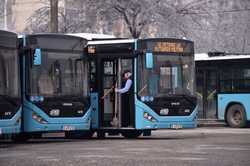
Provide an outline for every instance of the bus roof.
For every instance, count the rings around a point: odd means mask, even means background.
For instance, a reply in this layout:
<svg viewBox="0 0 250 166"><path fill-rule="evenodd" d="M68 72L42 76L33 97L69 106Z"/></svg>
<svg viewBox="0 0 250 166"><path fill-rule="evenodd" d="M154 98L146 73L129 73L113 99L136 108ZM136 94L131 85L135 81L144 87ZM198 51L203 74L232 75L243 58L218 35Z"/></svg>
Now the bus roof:
<svg viewBox="0 0 250 166"><path fill-rule="evenodd" d="M125 39L115 38L112 40L113 39L108 40L90 41L87 43L91 45L91 44L95 45L93 44L112 44L127 43L132 43L136 41L136 40L148 42L149 41L177 41L188 42L193 43L192 41L188 40L181 39L169 38L154 38L138 39Z"/></svg>
<svg viewBox="0 0 250 166"><path fill-rule="evenodd" d="M17 34L9 31L0 30L0 46L3 47L12 48L16 48L17 46Z"/></svg>
<svg viewBox="0 0 250 166"><path fill-rule="evenodd" d="M136 41L136 39L119 39L117 40L106 40L94 41L90 41L89 40L88 45L92 45L105 44L117 44L128 43L132 43Z"/></svg>
<svg viewBox="0 0 250 166"><path fill-rule="evenodd" d="M116 37L112 35L102 34L88 33L70 33L65 35L75 36L87 39L88 40L103 39L115 39Z"/></svg>
<svg viewBox="0 0 250 166"><path fill-rule="evenodd" d="M220 60L224 60L239 59L250 59L250 54L241 54L243 55L237 54L226 54L222 56L209 56L209 54L207 53L197 53L199 54L195 54L195 61L205 61Z"/></svg>

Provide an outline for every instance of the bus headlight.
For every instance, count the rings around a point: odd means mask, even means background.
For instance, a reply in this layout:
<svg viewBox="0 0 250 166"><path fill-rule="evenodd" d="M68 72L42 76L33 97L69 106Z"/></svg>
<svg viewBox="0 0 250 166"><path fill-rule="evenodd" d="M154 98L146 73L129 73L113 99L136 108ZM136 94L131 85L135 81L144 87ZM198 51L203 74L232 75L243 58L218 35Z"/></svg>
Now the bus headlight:
<svg viewBox="0 0 250 166"><path fill-rule="evenodd" d="M152 122L156 122L156 120L153 116L146 112L144 112L144 115L143 115L145 119L146 119Z"/></svg>
<svg viewBox="0 0 250 166"><path fill-rule="evenodd" d="M32 119L33 119L39 123L43 124L47 124L48 122L40 116L38 115L34 112L32 112Z"/></svg>
<svg viewBox="0 0 250 166"><path fill-rule="evenodd" d="M82 110L77 110L78 115L79 114L83 114L85 112Z"/></svg>

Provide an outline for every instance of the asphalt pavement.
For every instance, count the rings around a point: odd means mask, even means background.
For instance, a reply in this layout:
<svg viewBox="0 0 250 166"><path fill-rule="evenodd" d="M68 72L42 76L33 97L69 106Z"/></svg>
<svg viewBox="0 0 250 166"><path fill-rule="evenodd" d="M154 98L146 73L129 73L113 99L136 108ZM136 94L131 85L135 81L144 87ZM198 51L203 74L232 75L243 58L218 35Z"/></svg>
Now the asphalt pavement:
<svg viewBox="0 0 250 166"><path fill-rule="evenodd" d="M15 143L7 141L0 143L0 166L75 166L121 166L155 166L159 165L166 166L237 166L250 166L250 128L240 129L234 129L226 127L212 127L205 128L174 130L158 130L152 132L152 136L146 137L141 137L137 139L126 139L120 136L115 136L104 139L75 140L56 138L31 140L26 143Z"/></svg>

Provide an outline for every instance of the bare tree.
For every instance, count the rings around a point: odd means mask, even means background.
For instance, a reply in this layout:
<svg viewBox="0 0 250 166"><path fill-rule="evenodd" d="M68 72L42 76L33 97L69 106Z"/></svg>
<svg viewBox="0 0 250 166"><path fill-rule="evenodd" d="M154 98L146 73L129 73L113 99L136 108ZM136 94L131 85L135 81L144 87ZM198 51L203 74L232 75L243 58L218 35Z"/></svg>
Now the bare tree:
<svg viewBox="0 0 250 166"><path fill-rule="evenodd" d="M4 8L5 2L4 1L0 1L0 17L3 17L4 15Z"/></svg>
<svg viewBox="0 0 250 166"><path fill-rule="evenodd" d="M14 2L14 0L0 0L0 27L3 26L1 27L7 30L14 30L14 26L15 22L13 21L15 21L12 16L13 14L12 5Z"/></svg>
<svg viewBox="0 0 250 166"><path fill-rule="evenodd" d="M72 13L72 9L68 10L68 5L66 10L64 7L66 6L58 6L57 18L55 15L52 19L58 18L59 19L55 21L51 21L53 22L54 26L56 22L58 27L53 27L56 29L52 31L54 32L58 32L62 33L71 32L71 33L80 31L80 29L84 29L85 25L87 22L85 17L81 17L82 13L87 12L81 8L82 6L77 5L78 8L73 10L73 16ZM47 32L51 31L51 26L50 22L52 14L51 16L50 14L52 9L51 6L50 1L52 0L42 0L43 6L37 10L28 18L27 22L27 26L25 30L27 32L35 33L38 32ZM63 2L62 0L59 0L58 3ZM89 21L88 20L89 24L94 23ZM75 0L74 3L78 1L76 0ZM83 2L82 0L79 1Z"/></svg>
<svg viewBox="0 0 250 166"><path fill-rule="evenodd" d="M59 32L81 32L104 33L111 33L123 37L141 38L150 36L161 37L175 37L180 38L184 37L195 41L196 51L201 52L213 50L231 52L249 52L250 48L250 20L249 16L250 10L250 0L244 0L239 1L229 0L146 0L64 0L65 3L64 8L59 6L58 12ZM50 7L49 0L43 0L46 4L41 8L35 12L33 16L28 20L29 24L27 30L30 32L49 32L49 15Z"/></svg>
<svg viewBox="0 0 250 166"><path fill-rule="evenodd" d="M57 33L58 31L58 0L50 0L50 32L52 32Z"/></svg>
<svg viewBox="0 0 250 166"><path fill-rule="evenodd" d="M3 28L4 26L5 19L4 18L5 2L4 1L0 1L0 28Z"/></svg>
<svg viewBox="0 0 250 166"><path fill-rule="evenodd" d="M208 10L205 5L209 0L175 0L177 1L169 0L154 0L156 1L148 0L104 0L100 1L96 0L92 0L93 4L97 5L96 11L97 9L99 15L103 17L109 17L104 20L109 22L113 22L119 19L123 20L130 34L133 38L137 38L141 37L142 33L148 34L148 28L153 27L158 35L159 36L185 37L189 36L189 26L194 25L201 28L203 27L201 20L201 18L206 18L211 17ZM191 13L202 12L200 11L207 13L207 15L199 15L189 14Z"/></svg>
<svg viewBox="0 0 250 166"><path fill-rule="evenodd" d="M117 20L123 20L130 34L133 38L139 38L143 31L150 25L156 22L160 19L160 15L158 15L157 9L159 5L160 0L153 1L149 0L136 0L138 1L132 0L103 0L101 1L91 1L95 4L97 4L97 10L99 15L103 17L106 21L111 21L113 22Z"/></svg>
<svg viewBox="0 0 250 166"><path fill-rule="evenodd" d="M43 1L43 6L35 11L27 20L27 25L24 31L31 33L42 32L49 32L49 20L50 6L48 1L46 0Z"/></svg>

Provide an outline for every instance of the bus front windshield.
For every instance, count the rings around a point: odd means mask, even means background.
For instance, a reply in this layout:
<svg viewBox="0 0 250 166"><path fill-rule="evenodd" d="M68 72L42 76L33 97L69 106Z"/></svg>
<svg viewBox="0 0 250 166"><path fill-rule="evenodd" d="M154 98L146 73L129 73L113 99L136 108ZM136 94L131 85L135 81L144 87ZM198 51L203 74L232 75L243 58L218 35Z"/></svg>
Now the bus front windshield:
<svg viewBox="0 0 250 166"><path fill-rule="evenodd" d="M32 65L30 69L30 95L37 95L47 97L58 97L73 96L86 97L88 93L87 62L81 58L81 53L52 52L44 51L43 50L41 62L41 65L35 66L37 65Z"/></svg>
<svg viewBox="0 0 250 166"><path fill-rule="evenodd" d="M194 95L194 65L193 58L192 54L188 55L178 54L170 55L172 54L154 54L154 64L152 69L147 69L146 66L145 54L140 56L138 64L139 64L139 76L138 81L139 79L138 95L143 96L162 97L174 95Z"/></svg>
<svg viewBox="0 0 250 166"><path fill-rule="evenodd" d="M17 51L16 49L6 49L0 48L0 95L12 97L16 98L20 95L19 80L18 60Z"/></svg>

